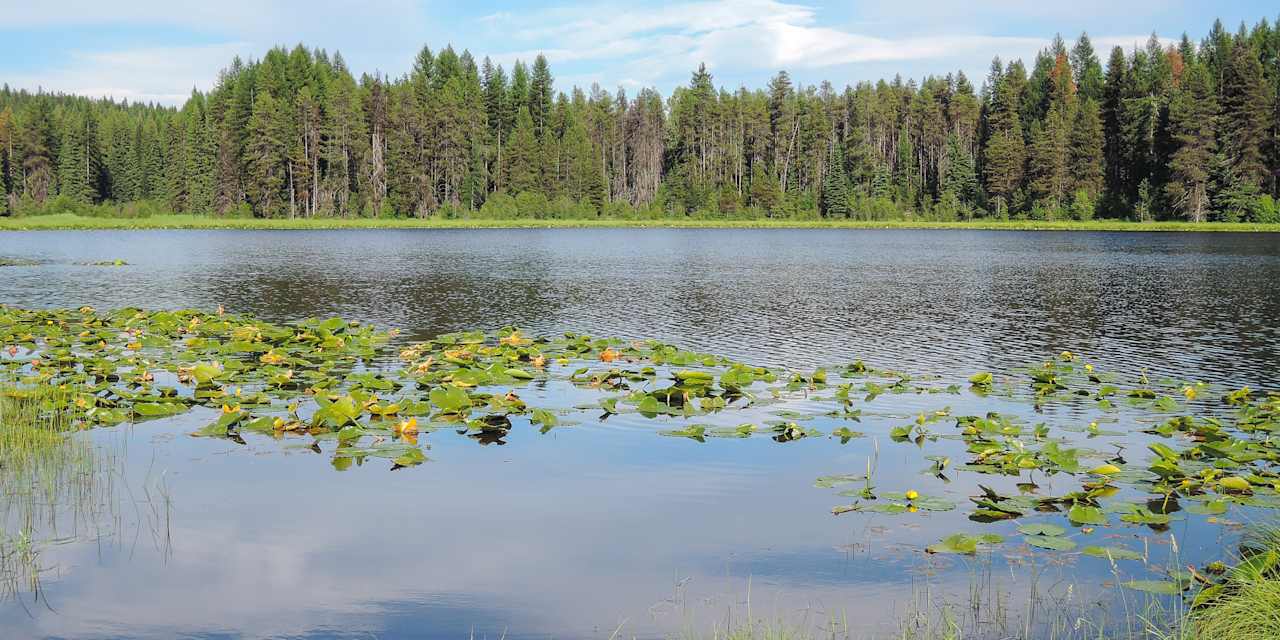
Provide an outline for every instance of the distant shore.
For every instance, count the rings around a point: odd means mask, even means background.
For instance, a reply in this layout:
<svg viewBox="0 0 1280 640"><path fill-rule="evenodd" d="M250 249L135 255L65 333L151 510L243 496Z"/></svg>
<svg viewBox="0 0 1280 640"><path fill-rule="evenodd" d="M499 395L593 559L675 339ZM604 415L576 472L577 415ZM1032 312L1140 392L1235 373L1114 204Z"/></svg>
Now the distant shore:
<svg viewBox="0 0 1280 640"><path fill-rule="evenodd" d="M135 218L85 217L72 214L58 214L26 217L0 217L0 231L67 230L233 229L262 230L531 228L649 228L902 229L1007 230L1011 231L1244 232L1280 233L1280 224L1207 222L1201 223L1171 221L1139 222L1115 220L1067 221L1003 220L941 221L911 220L876 221L856 220L732 219L527 219L361 218L284 218L270 219L169 215Z"/></svg>

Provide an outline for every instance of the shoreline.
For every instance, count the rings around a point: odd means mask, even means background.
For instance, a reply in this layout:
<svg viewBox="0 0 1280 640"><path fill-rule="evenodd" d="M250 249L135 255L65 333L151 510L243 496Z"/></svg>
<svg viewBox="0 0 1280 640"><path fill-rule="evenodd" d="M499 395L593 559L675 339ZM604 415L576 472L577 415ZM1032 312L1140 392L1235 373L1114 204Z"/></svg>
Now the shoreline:
<svg viewBox="0 0 1280 640"><path fill-rule="evenodd" d="M524 219L302 218L286 219L222 218L204 216L172 215L136 218L83 217L71 213L26 217L0 217L0 231L111 230L325 230L352 229L512 229L593 228L756 229L893 229L1041 231L1175 232L1280 233L1280 223L1232 223L1216 222L1196 223L1176 221L1138 222L1119 220L1069 221L981 220L948 222L904 220L884 221L842 220L724 219L669 219L647 220L612 219Z"/></svg>

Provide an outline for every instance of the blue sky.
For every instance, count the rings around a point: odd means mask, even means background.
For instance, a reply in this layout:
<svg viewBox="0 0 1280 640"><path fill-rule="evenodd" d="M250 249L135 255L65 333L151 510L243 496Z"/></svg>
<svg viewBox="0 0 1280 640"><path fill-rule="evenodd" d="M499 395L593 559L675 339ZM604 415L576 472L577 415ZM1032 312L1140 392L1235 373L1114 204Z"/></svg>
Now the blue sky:
<svg viewBox="0 0 1280 640"><path fill-rule="evenodd" d="M1005 0L908 0L825 3L775 0L703 0L679 2L441 2L414 0L284 0L136 0L0 0L0 81L15 86L176 104L195 87L208 88L233 55L256 59L272 45L299 43L341 51L354 72L379 71L395 76L406 72L417 50L426 43L436 50L448 43L505 64L544 52L551 62L558 90L600 83L605 89L655 87L666 93L686 81L698 62L707 62L719 86L761 86L780 68L807 85L827 78L838 86L901 73L911 78L963 69L979 84L993 55L1028 60L1059 31L1068 41L1087 30L1104 58L1109 46L1142 44L1154 29L1163 38L1176 38L1185 30L1198 41L1218 16L1230 27L1280 15L1274 0L1068 0L1064 2L1012 2Z"/></svg>

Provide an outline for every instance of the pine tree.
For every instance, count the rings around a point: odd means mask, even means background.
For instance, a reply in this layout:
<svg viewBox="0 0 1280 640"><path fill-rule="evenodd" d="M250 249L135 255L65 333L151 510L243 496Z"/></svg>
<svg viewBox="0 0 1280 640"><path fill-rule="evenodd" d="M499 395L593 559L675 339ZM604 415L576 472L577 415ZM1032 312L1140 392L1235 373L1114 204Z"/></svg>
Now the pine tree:
<svg viewBox="0 0 1280 640"><path fill-rule="evenodd" d="M1069 172L1072 193L1084 192L1091 201L1096 201L1103 189L1105 164L1104 153L1104 129L1098 105L1093 99L1086 98L1078 106L1072 125L1070 137L1070 149Z"/></svg>
<svg viewBox="0 0 1280 640"><path fill-rule="evenodd" d="M434 85L436 60L428 45L423 45L416 57L408 79L416 101L425 108Z"/></svg>
<svg viewBox="0 0 1280 640"><path fill-rule="evenodd" d="M246 148L246 160L249 170L248 194L256 214L262 217L275 217L282 212L284 201L282 190L285 183L286 159L286 132L280 128L280 107L269 91L261 91L256 95L249 125Z"/></svg>
<svg viewBox="0 0 1280 640"><path fill-rule="evenodd" d="M1079 97L1083 100L1102 101L1105 84L1103 69L1090 40L1087 33L1082 33L1070 55L1070 63L1075 75L1074 79L1077 86Z"/></svg>
<svg viewBox="0 0 1280 640"><path fill-rule="evenodd" d="M850 208L846 174L844 164L844 155L842 147L839 143L831 143L828 155L825 174L823 179L819 202L820 212L824 217L833 218L849 218L851 212Z"/></svg>
<svg viewBox="0 0 1280 640"><path fill-rule="evenodd" d="M15 179L17 172L16 167L17 159L15 153L17 146L17 135L13 117L13 111L11 105L5 105L0 111L0 214L12 214L12 199L11 194L15 194L18 190Z"/></svg>
<svg viewBox="0 0 1280 640"><path fill-rule="evenodd" d="M73 110L64 113L62 133L59 148L59 159L58 172L59 194L77 203L86 204L96 203L100 199L99 185L100 181L101 159L97 143L96 124L92 115Z"/></svg>
<svg viewBox="0 0 1280 640"><path fill-rule="evenodd" d="M1028 154L1029 185L1033 196L1052 209L1060 209L1065 204L1069 183L1068 127L1061 110L1054 109L1048 113L1043 123L1037 122L1032 125L1032 141Z"/></svg>
<svg viewBox="0 0 1280 640"><path fill-rule="evenodd" d="M146 191L145 142L143 123L137 122L130 131L126 126L126 133L129 141L126 161L124 181L131 193L130 200L144 200L149 197Z"/></svg>
<svg viewBox="0 0 1280 640"><path fill-rule="evenodd" d="M1239 179L1261 186L1269 177L1263 153L1273 113L1267 85L1258 57L1246 42L1240 41L1235 44L1224 70L1221 91L1222 124L1220 136L1225 155L1230 159L1232 172Z"/></svg>
<svg viewBox="0 0 1280 640"><path fill-rule="evenodd" d="M553 80L547 60L543 55L539 54L534 60L529 88L528 107L534 125L536 138L541 141L546 139L551 115L553 91Z"/></svg>
<svg viewBox="0 0 1280 640"><path fill-rule="evenodd" d="M505 172L502 181L505 190L513 196L523 192L538 190L541 185L539 154L539 147L535 136L533 120L527 108L520 110L515 128L506 150L507 161L504 167Z"/></svg>
<svg viewBox="0 0 1280 640"><path fill-rule="evenodd" d="M751 206L758 208L768 214L772 214L780 204L782 195L779 189L777 178L769 174L762 162L756 162L752 168L749 194Z"/></svg>
<svg viewBox="0 0 1280 640"><path fill-rule="evenodd" d="M1119 46L1113 48L1108 62L1101 106L1101 115L1103 120L1105 189L1111 208L1121 208L1128 199L1128 177L1124 160L1126 156L1122 136L1123 107L1130 79L1127 59Z"/></svg>
<svg viewBox="0 0 1280 640"><path fill-rule="evenodd" d="M1216 98L1210 86L1209 72L1203 65L1195 64L1187 69L1180 87L1175 93L1169 109L1169 125L1176 149L1169 161L1171 180L1164 186L1167 200L1190 221L1201 222L1205 220L1210 206L1208 190L1209 168L1213 160L1215 141Z"/></svg>
<svg viewBox="0 0 1280 640"><path fill-rule="evenodd" d="M565 174L568 183L563 191L572 199L579 202L590 202L598 212L604 203L601 190L600 170L589 137L579 117L571 116L563 137L563 145L565 149L565 158L568 164Z"/></svg>
<svg viewBox="0 0 1280 640"><path fill-rule="evenodd" d="M164 200L173 211L180 212L187 211L187 192L186 167L187 143L184 137L187 129L182 114L178 113L166 118L164 125L164 139L163 146L165 155L162 164L162 192Z"/></svg>
<svg viewBox="0 0 1280 640"><path fill-rule="evenodd" d="M486 56L482 68L485 114L494 151L492 175L497 179L501 176L504 163L503 149L510 134L508 112L510 105L506 75L501 65L494 66ZM500 189L500 180L494 180L493 190Z"/></svg>
<svg viewBox="0 0 1280 640"><path fill-rule="evenodd" d="M164 135L165 125L151 118L143 127L144 153L143 163L144 181L143 190L146 198L154 200L167 201L165 178L165 159L167 155L166 140Z"/></svg>
<svg viewBox="0 0 1280 640"><path fill-rule="evenodd" d="M186 119L186 133L184 137L187 145L187 152L185 156L186 210L192 213L207 214L213 211L216 183L216 162L217 148L213 133L206 121L206 115L203 109L196 107L191 110Z"/></svg>
<svg viewBox="0 0 1280 640"><path fill-rule="evenodd" d="M1024 170L1026 152L1019 110L1021 99L1019 91L1021 72L1011 63L1009 72L1002 76L995 88L995 94L988 120L989 137L984 150L984 164L985 180L988 192L996 201L997 210L1010 208L1014 195L1021 186Z"/></svg>
<svg viewBox="0 0 1280 640"><path fill-rule="evenodd" d="M944 175L942 187L944 192L948 192L954 195L960 203L970 207L976 205L981 188L978 181L974 158L964 147L957 136L953 135L948 137L947 148L947 169Z"/></svg>

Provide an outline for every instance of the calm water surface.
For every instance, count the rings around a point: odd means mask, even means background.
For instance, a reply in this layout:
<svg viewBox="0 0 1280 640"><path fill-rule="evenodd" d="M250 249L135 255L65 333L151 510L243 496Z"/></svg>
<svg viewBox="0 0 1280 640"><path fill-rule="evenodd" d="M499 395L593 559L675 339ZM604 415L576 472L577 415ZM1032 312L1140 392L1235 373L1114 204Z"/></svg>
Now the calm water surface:
<svg viewBox="0 0 1280 640"><path fill-rule="evenodd" d="M976 531L963 509L912 519L829 514L839 499L811 485L819 474L860 472L878 455L879 483L959 497L974 489L921 476L920 453L883 437L895 418L867 419L858 429L881 436L847 443L817 437L781 445L766 438L700 443L656 436L652 426L620 420L550 431L514 430L504 446L486 446L447 432L431 434L427 464L392 473L377 463L339 473L308 448L264 439L244 445L185 437L209 417L199 415L91 433L127 461L116 488L117 514L102 531L45 550L42 592L0 602L0 637L254 637L611 638L703 631L751 612L819 623L839 616L870 632L892 632L924 587L963 603L975 568L963 560L925 556L918 549L954 531ZM1069 348L1112 370L1274 388L1280 365L1280 235L783 230L418 230L407 231L267 232L207 231L0 233L0 258L34 263L0 268L0 303L28 307L224 307L277 321L336 314L402 330L406 339L513 324L541 334L569 331L659 339L763 364L802 367L860 359L877 366L957 378L978 370L1008 371ZM1015 557L995 560L1010 592L1024 592L1035 579L1092 582L1111 578L1105 560L1054 566ZM1221 531L1188 519L1172 528L1188 557L1220 553ZM943 402L934 398L897 398L889 409L905 417ZM1105 535L1138 544L1143 530L1119 528ZM986 412L992 405L961 396L945 402ZM89 266L124 259L126 267Z"/></svg>

